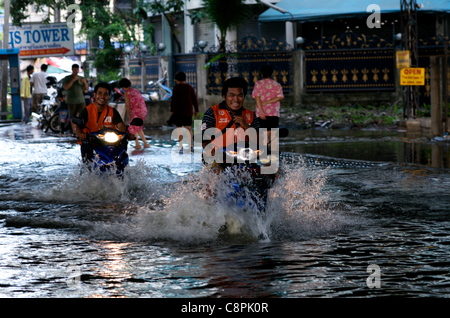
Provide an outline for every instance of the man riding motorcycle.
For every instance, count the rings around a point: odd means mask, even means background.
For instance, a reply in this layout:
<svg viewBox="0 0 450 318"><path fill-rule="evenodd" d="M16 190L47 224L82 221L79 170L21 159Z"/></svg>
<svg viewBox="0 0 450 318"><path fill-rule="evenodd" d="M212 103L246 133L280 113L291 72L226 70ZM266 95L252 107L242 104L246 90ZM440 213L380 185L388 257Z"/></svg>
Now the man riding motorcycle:
<svg viewBox="0 0 450 318"><path fill-rule="evenodd" d="M110 85L106 83L100 83L95 86L93 96L94 94L94 102L87 106L80 112L79 117L85 122L85 127L77 125L76 131L81 147L81 152L84 163L92 161L93 157L93 149L91 144L86 139L88 133L97 132L103 127L108 128L117 129L122 132L126 132L127 128L117 110L107 105L111 89ZM135 135L128 133L131 140L136 139Z"/></svg>
<svg viewBox="0 0 450 318"><path fill-rule="evenodd" d="M202 122L202 146L205 151L204 158L204 162L211 162L213 157L215 157L217 149L223 149L240 142L249 142L249 137L245 132L250 128L254 128L257 133L260 126L259 119L255 116L254 112L243 107L244 99L247 92L247 83L244 78L237 77L226 80L223 85L222 92L223 101L220 103L209 108L205 113ZM218 136L209 140L210 136L206 138L205 133L207 130L211 131L212 128ZM258 137L254 142L258 143Z"/></svg>

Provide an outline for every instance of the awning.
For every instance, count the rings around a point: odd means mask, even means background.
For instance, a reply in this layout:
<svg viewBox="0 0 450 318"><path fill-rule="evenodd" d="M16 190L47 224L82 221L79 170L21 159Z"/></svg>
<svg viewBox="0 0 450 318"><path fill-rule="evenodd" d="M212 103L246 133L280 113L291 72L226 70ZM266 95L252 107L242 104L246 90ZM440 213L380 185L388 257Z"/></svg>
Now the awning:
<svg viewBox="0 0 450 318"><path fill-rule="evenodd" d="M363 18L367 18L373 11L367 12L368 5L375 4L379 6L381 14L400 12L400 0L306 0L282 0L274 5L289 12L290 13L282 13L271 8L267 10L259 16L258 22L292 21L305 22L311 22L328 20L332 20L338 18L352 18L356 17ZM422 8L418 9L418 12L433 13L433 12L450 13L450 0L417 0L418 4L423 4Z"/></svg>

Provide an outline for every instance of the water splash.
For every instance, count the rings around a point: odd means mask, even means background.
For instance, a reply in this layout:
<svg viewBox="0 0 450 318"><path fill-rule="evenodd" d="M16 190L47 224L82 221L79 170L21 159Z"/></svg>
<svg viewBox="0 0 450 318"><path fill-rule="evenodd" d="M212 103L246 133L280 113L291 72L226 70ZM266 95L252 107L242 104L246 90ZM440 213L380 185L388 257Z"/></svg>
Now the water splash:
<svg viewBox="0 0 450 318"><path fill-rule="evenodd" d="M48 197L55 201L76 202L127 202L131 201L138 202L145 202L157 198L159 187L155 184L163 177L164 171L156 167L147 166L143 160L138 159L135 165L127 167L123 176L118 178L114 170L99 173L98 170L94 170L91 166L80 163L77 170L51 189L48 194Z"/></svg>
<svg viewBox="0 0 450 318"><path fill-rule="evenodd" d="M328 234L343 228L348 224L348 219L338 211L333 210L329 202L329 196L326 191L327 169L310 169L304 164L298 162L294 165L287 166L270 191L267 206L264 213L258 213L251 208L255 205L249 200L243 207L236 204L236 198L226 197L225 192L229 190L228 175L212 173L206 169L178 184L157 204L150 204L140 209L138 216L134 219L134 223L139 224L139 236L144 239L159 240L171 240L194 243L235 239L243 241L280 241L305 239L315 236Z"/></svg>

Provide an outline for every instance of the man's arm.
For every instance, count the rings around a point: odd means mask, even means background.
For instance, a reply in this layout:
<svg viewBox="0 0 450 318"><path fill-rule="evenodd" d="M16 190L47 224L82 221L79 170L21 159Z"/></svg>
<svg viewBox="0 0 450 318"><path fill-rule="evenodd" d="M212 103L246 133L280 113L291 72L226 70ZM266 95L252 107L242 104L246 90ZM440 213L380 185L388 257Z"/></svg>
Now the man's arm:
<svg viewBox="0 0 450 318"><path fill-rule="evenodd" d="M266 101L261 101L262 105L266 105L270 104L275 103L282 100L283 98L284 100L284 96L277 96L279 97L275 97Z"/></svg>
<svg viewBox="0 0 450 318"><path fill-rule="evenodd" d="M65 90L66 90L70 89L73 84L77 79L78 81L78 75L76 75L71 78L73 79L69 81L65 80L63 82L63 86Z"/></svg>
<svg viewBox="0 0 450 318"><path fill-rule="evenodd" d="M87 81L83 78L81 78L81 80L84 86L83 87L83 92L86 93L88 92L88 88L89 88Z"/></svg>
<svg viewBox="0 0 450 318"><path fill-rule="evenodd" d="M76 133L77 135L80 140L84 140L87 138L87 134L83 132L83 127L76 125ZM85 107L84 109L80 111L79 118L80 118L85 122L83 123L87 123L88 119L88 113Z"/></svg>

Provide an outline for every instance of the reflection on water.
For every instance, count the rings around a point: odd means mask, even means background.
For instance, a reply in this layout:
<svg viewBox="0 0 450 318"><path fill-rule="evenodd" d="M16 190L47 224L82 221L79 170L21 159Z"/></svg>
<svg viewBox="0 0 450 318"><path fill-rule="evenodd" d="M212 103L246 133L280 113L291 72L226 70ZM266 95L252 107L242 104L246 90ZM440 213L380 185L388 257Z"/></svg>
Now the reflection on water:
<svg viewBox="0 0 450 318"><path fill-rule="evenodd" d="M402 164L418 164L436 168L450 168L450 142L432 142L427 132L415 134L393 131L363 131L341 130L309 130L305 131L291 131L289 137L281 141L280 150L294 153L318 155L328 157L355 160L371 161L392 162Z"/></svg>

